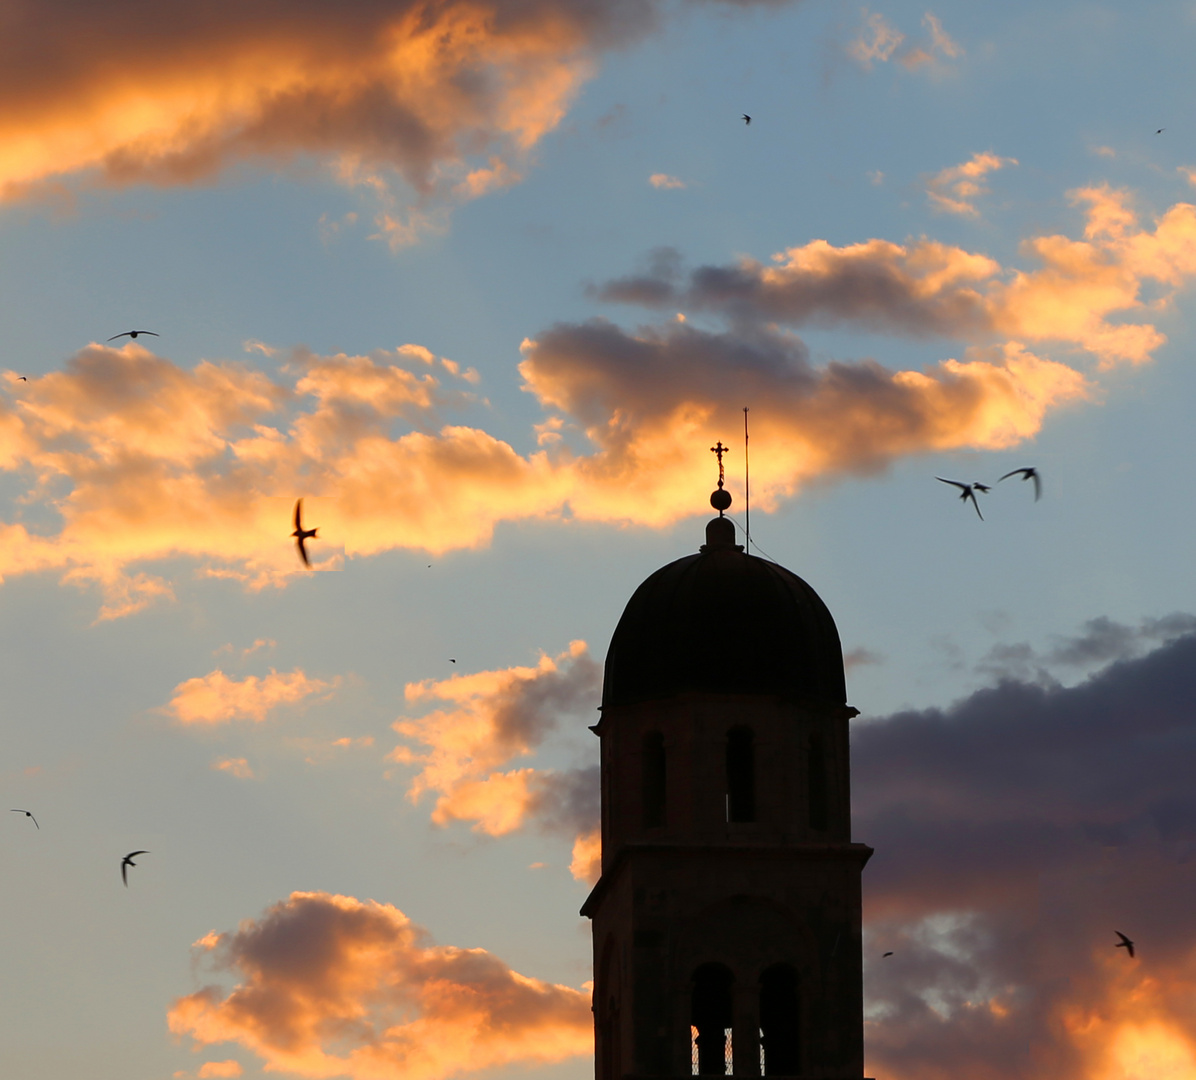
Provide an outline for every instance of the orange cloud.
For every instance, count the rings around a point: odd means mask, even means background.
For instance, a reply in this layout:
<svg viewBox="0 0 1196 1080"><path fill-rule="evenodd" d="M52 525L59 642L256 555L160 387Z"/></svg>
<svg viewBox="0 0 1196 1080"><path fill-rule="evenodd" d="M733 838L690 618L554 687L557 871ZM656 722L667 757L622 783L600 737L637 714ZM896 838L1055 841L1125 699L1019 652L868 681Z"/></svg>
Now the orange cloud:
<svg viewBox="0 0 1196 1080"><path fill-rule="evenodd" d="M1141 226L1126 193L1103 186L1074 190L1068 198L1085 212L1084 239L1049 234L1024 241L1021 248L1041 265L1032 271L1006 268L987 256L925 239L901 245L877 239L838 248L820 239L773 255L773 266L746 259L733 266L700 266L683 286L677 261L657 258L647 274L611 281L598 292L603 298L672 309L685 306L722 312L737 320L778 320L796 325L842 325L915 337L943 336L978 342L1055 342L1093 354L1103 367L1147 361L1167 339L1151 322L1121 322L1113 318L1160 311L1196 276L1196 206L1177 202L1149 227ZM1144 299L1147 288L1158 294Z"/></svg>
<svg viewBox="0 0 1196 1080"><path fill-rule="evenodd" d="M236 984L229 992L213 984L173 1002L168 1018L171 1031L203 1045L234 1041L264 1060L264 1069L315 1078L345 1076L355 1080L386 1080L398 1074L412 1080L435 1080L496 1066L553 1062L593 1052L590 994L519 974L485 950L433 945L424 930L393 906L328 893L296 893L268 909L258 921L247 920L234 932L210 936L199 943L217 969L232 973Z"/></svg>
<svg viewBox="0 0 1196 1080"><path fill-rule="evenodd" d="M240 1077L243 1071L241 1066L237 1061L231 1059L227 1060L207 1062L200 1068L197 1074L199 1080L208 1080L208 1078L233 1078Z"/></svg>
<svg viewBox="0 0 1196 1080"><path fill-rule="evenodd" d="M219 760L213 763L212 768L218 771L224 771L239 779L254 779L254 774L246 758L228 758Z"/></svg>
<svg viewBox="0 0 1196 1080"><path fill-rule="evenodd" d="M927 194L933 208L946 212L971 217L979 216L973 200L989 191L983 179L987 174L1000 169L1007 165L1018 165L1017 159L1003 158L990 152L981 152L973 155L968 162L943 169L927 182Z"/></svg>
<svg viewBox="0 0 1196 1080"><path fill-rule="evenodd" d="M573 846L570 870L573 877L589 884L596 883L601 874L601 829L594 829L577 837Z"/></svg>
<svg viewBox="0 0 1196 1080"><path fill-rule="evenodd" d="M683 189L687 186L685 181L665 173L656 173L649 176L649 181L652 186L658 189L672 190L673 189Z"/></svg>
<svg viewBox="0 0 1196 1080"><path fill-rule="evenodd" d="M409 703L440 701L450 704L418 718L401 718L392 726L407 742L391 752L390 761L421 767L410 783L407 794L413 803L429 792L438 795L431 819L441 826L456 820L475 821L474 830L498 837L521 827L542 805L548 793L549 775L530 768L500 771L509 761L532 754L564 715L574 714L597 700L601 672L582 641L574 641L567 651L554 658L544 654L536 667L521 666L408 684L405 693Z"/></svg>
<svg viewBox="0 0 1196 1080"><path fill-rule="evenodd" d="M600 296L658 307L713 312L727 321L721 333L678 318L632 331L600 319L554 326L524 342L520 373L547 415L526 434L540 446L522 451L477 426L446 421L449 409L475 408L474 373L414 343L364 356L319 356L297 349L273 375L239 362L204 362L187 371L131 342L120 349L91 344L56 372L21 383L11 374L0 380L0 466L21 488L0 525L0 576L49 571L102 593L101 619L122 616L174 595L164 564L185 558L199 575L235 579L251 589L281 585L306 572L289 537L294 499L304 496L305 522L320 532L308 546L317 569L401 547L437 552L485 545L499 522L559 518L664 526L693 513L710 481L702 449L741 425L740 405L753 402L760 509L769 509L813 480L876 472L902 456L963 448L1006 449L1034 436L1052 411L1097 395L1091 378L1031 342L1090 352L1100 366L1147 360L1166 339L1150 319L1196 276L1196 207L1177 203L1148 228L1140 223L1124 193L1094 187L1072 193L1086 220L1082 239L1043 235L1022 244L1038 268L1014 270L983 254L921 238L903 245L877 239L840 247L818 239L761 263L704 266L684 275L676 252L657 252L646 274L607 283ZM870 359L814 365L803 342L776 324L831 326L965 343L957 354L914 370L891 370Z"/></svg>
<svg viewBox="0 0 1196 1080"><path fill-rule="evenodd" d="M876 64L894 60L910 71L935 66L942 57L955 60L964 54L963 48L946 33L940 20L931 12L926 12L921 22L929 37L907 42L906 35L888 23L881 14L863 8L862 23L855 37L846 46L846 53L867 71Z"/></svg>
<svg viewBox="0 0 1196 1080"><path fill-rule="evenodd" d="M365 0L344 10L313 4L280 17L271 0L216 0L198 15L180 7L148 21L137 5L120 1L93 13L61 0L47 0L34 18L13 17L5 27L0 85L0 192L13 198L63 176L88 170L105 184L185 184L204 181L245 160L282 168L302 156L332 161L340 174L359 174L387 189L396 178L418 197L470 198L518 179L519 166L544 135L557 126L602 52L650 29L654 13L649 5L454 0L434 7L408 0ZM132 52L142 59L132 66L112 60ZM70 35L48 33L45 27L71 25Z"/></svg>
<svg viewBox="0 0 1196 1080"><path fill-rule="evenodd" d="M241 680L231 678L218 669L205 676L189 679L175 687L171 700L164 708L185 725L218 725L240 718L262 723L270 711L283 704L295 704L309 697L334 690L339 683L339 678L328 682L307 677L301 669L283 673L272 670L264 677L249 676Z"/></svg>

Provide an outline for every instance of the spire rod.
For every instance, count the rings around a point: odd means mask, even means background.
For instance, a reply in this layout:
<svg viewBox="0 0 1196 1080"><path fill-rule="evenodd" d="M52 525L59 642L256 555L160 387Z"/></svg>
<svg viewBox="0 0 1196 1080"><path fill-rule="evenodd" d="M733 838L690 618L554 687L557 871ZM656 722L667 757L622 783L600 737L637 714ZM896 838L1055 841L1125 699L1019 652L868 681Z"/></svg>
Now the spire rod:
<svg viewBox="0 0 1196 1080"><path fill-rule="evenodd" d="M748 418L749 409L746 405L743 409L744 417L745 466L745 551L750 554L751 550L750 527L750 483L749 458L748 451L749 447Z"/></svg>

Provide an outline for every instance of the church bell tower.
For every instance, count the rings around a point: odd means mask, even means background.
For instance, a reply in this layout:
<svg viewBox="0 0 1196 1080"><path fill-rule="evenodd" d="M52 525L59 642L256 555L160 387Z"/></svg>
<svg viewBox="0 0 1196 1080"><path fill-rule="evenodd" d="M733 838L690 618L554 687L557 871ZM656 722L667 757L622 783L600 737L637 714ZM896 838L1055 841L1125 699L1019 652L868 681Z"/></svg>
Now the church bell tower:
<svg viewBox="0 0 1196 1080"><path fill-rule="evenodd" d="M601 740L602 874L581 911L593 921L596 1080L707 1075L800 1077L804 1080L863 1080L861 873L872 849L850 839L848 722L857 711L847 706L841 647L833 617L812 588L791 571L745 552L725 511L732 499L723 487L721 477L703 547L653 573L634 593L620 619L607 653L600 721L593 729Z"/></svg>

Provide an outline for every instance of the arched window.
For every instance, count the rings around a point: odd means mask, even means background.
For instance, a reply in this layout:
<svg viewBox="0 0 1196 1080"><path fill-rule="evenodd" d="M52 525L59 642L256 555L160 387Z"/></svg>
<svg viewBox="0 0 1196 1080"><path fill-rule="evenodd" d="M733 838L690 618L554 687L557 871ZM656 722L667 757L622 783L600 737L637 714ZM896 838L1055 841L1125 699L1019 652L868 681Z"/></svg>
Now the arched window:
<svg viewBox="0 0 1196 1080"><path fill-rule="evenodd" d="M754 738L752 730L745 727L737 727L729 730L726 747L726 779L727 785L726 806L727 822L755 822L755 793Z"/></svg>
<svg viewBox="0 0 1196 1080"><path fill-rule="evenodd" d="M807 762L808 771L807 784L809 803L809 820L811 828L824 832L828 826L828 800L825 755L822 734L813 732L809 739Z"/></svg>
<svg viewBox="0 0 1196 1080"><path fill-rule="evenodd" d="M710 963L701 966L694 972L691 1015L692 1071L694 1075L729 1075L732 1071L732 1021L733 1015L732 994L733 976L729 969L720 964Z"/></svg>
<svg viewBox="0 0 1196 1080"><path fill-rule="evenodd" d="M651 732L644 736L642 747L642 812L644 828L663 827L666 823L666 785L667 781L666 758L663 734L659 732Z"/></svg>
<svg viewBox="0 0 1196 1080"><path fill-rule="evenodd" d="M760 1021L763 1073L767 1076L796 1076L801 1074L801 1062L799 1032L799 1005L797 975L794 968L786 964L777 964L765 970L760 979Z"/></svg>

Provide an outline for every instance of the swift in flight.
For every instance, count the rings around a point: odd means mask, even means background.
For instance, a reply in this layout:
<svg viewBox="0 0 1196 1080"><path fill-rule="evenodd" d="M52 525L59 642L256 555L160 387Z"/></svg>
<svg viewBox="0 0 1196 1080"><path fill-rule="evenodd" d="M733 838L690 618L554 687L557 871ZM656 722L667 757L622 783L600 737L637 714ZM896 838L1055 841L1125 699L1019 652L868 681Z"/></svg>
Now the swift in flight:
<svg viewBox="0 0 1196 1080"><path fill-rule="evenodd" d="M305 567L311 567L305 545L305 541L310 538L316 538L318 529L307 530L303 528L301 517L302 497L296 501L294 512L294 520L295 530L291 535L295 537L299 553Z"/></svg>
<svg viewBox="0 0 1196 1080"><path fill-rule="evenodd" d="M136 866L137 864L133 862L133 857L142 854L151 853L145 850L140 850L131 852L123 857L120 868L123 882L127 889L127 868Z"/></svg>
<svg viewBox="0 0 1196 1080"><path fill-rule="evenodd" d="M988 486L978 483L968 484L935 476L939 481L956 487L961 490L960 499L964 501L971 501L980 519L984 520L975 495L975 491L988 492Z"/></svg>
<svg viewBox="0 0 1196 1080"><path fill-rule="evenodd" d="M23 809L13 808L11 812L19 812L25 814L35 825L40 832L40 826L31 812Z"/></svg>
<svg viewBox="0 0 1196 1080"><path fill-rule="evenodd" d="M1035 492L1035 501L1039 501L1041 494L1041 481L1040 476L1036 468L1032 467L1026 467L1013 470L1001 477L998 483L1009 477L1020 474L1023 481L1029 480L1033 480Z"/></svg>
<svg viewBox="0 0 1196 1080"><path fill-rule="evenodd" d="M157 333L146 330L132 330L115 335L107 340L110 341L127 336L135 341L139 335L161 336Z"/></svg>

